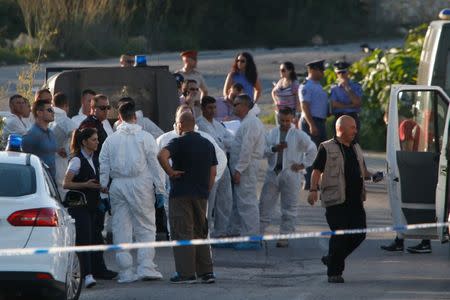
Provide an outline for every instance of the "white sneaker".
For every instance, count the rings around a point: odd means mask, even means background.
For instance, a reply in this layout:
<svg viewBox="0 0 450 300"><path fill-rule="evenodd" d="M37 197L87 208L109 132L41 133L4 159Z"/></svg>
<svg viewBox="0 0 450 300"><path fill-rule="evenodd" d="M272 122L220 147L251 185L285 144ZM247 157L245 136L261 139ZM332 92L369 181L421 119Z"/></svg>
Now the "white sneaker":
<svg viewBox="0 0 450 300"><path fill-rule="evenodd" d="M134 273L130 271L126 271L124 272L120 272L119 274L118 283L129 283L137 281L139 279L137 275Z"/></svg>
<svg viewBox="0 0 450 300"><path fill-rule="evenodd" d="M91 288L96 285L96 281L93 277L92 274L88 274L90 275L86 275L84 279L85 288Z"/></svg>
<svg viewBox="0 0 450 300"><path fill-rule="evenodd" d="M138 276L139 280L148 281L154 280L158 280L163 278L162 274L159 271L155 270L147 271L143 274L139 274Z"/></svg>

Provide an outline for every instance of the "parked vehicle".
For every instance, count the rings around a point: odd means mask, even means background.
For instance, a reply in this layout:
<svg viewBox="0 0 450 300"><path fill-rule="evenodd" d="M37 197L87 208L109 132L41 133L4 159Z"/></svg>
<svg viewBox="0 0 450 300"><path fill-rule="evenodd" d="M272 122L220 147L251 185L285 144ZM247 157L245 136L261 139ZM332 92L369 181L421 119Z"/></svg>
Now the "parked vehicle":
<svg viewBox="0 0 450 300"><path fill-rule="evenodd" d="M30 154L15 152L0 152L0 207L0 248L27 248L66 247L75 245L75 220L71 217L63 206L55 184L38 157ZM82 281L79 262L76 252L66 253L17 256L0 256L0 295L21 295L29 299L36 299L39 295L45 299L78 299L82 288Z"/></svg>
<svg viewBox="0 0 450 300"><path fill-rule="evenodd" d="M440 17L444 20L431 22L426 35L419 65L417 85L392 85L391 90L388 117L387 144L386 150L388 195L395 224L409 224L443 222L449 220L449 181L448 172L450 157L449 133L450 117L449 113L450 95L450 9L441 11ZM409 231L404 233L406 238L418 238L427 239L438 238L442 241L449 241L449 228L436 228Z"/></svg>

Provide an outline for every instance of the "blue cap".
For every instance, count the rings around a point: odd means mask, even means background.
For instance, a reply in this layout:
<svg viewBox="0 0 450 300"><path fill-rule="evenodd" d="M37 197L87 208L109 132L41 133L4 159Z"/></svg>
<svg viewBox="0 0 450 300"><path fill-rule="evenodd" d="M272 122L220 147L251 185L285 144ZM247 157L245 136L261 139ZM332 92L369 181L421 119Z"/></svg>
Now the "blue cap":
<svg viewBox="0 0 450 300"><path fill-rule="evenodd" d="M8 136L8 140L7 145L5 150L7 151L22 152L22 136L17 134L11 134Z"/></svg>
<svg viewBox="0 0 450 300"><path fill-rule="evenodd" d="M135 62L134 66L136 67L137 66L147 66L147 60L145 55L136 55L135 58Z"/></svg>

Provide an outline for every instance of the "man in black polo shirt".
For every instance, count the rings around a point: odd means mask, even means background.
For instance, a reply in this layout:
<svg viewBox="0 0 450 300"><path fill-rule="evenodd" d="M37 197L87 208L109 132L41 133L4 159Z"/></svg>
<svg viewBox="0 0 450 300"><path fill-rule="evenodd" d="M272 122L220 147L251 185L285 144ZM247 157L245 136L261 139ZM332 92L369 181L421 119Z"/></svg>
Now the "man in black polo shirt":
<svg viewBox="0 0 450 300"><path fill-rule="evenodd" d="M207 200L216 175L216 167L218 163L213 144L194 131L195 121L192 112L183 112L176 121L176 126L182 137L173 139L168 145L159 152L158 159L162 167L170 178L171 187L169 198L169 219L172 237L177 240L206 239L208 234L208 227L206 218ZM215 279L213 272L210 245L193 246L175 247L173 250L177 274L169 280L173 283L192 283L196 281L196 275L204 283L213 283ZM172 160L173 165L171 167L168 159Z"/></svg>
<svg viewBox="0 0 450 300"><path fill-rule="evenodd" d="M336 137L320 144L317 156L313 164L313 170L311 178L311 187L308 197L308 201L312 206L318 199L319 180L321 180L321 200L326 209L326 218L331 230L355 229L366 228L366 216L363 204L365 200L365 191L364 178L373 176L367 171L361 148L354 140L357 132L355 119L345 115L338 118L336 125ZM322 261L328 268L328 283L344 283L342 275L345 265L345 258L353 252L365 239L365 234L352 234L350 235L333 235L329 241L329 254L323 257Z"/></svg>

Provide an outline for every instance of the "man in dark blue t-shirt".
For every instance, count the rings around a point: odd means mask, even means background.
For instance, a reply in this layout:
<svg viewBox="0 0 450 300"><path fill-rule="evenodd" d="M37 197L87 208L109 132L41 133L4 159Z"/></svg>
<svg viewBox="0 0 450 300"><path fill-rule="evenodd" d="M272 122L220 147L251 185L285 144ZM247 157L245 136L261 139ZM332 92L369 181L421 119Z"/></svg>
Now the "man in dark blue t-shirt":
<svg viewBox="0 0 450 300"><path fill-rule="evenodd" d="M195 122L194 116L189 112L182 113L175 122L182 137L173 139L168 145L159 152L158 159L162 167L170 178L171 188L169 198L169 218L172 237L177 240L206 239L208 234L208 227L206 218L207 200L216 175L216 167L218 163L213 145L199 134L194 132ZM213 272L210 248L209 244L194 246L174 247L174 257L177 274L169 280L174 283L191 283L196 281L196 274L205 283L213 283L215 279ZM173 161L171 167L168 159Z"/></svg>

